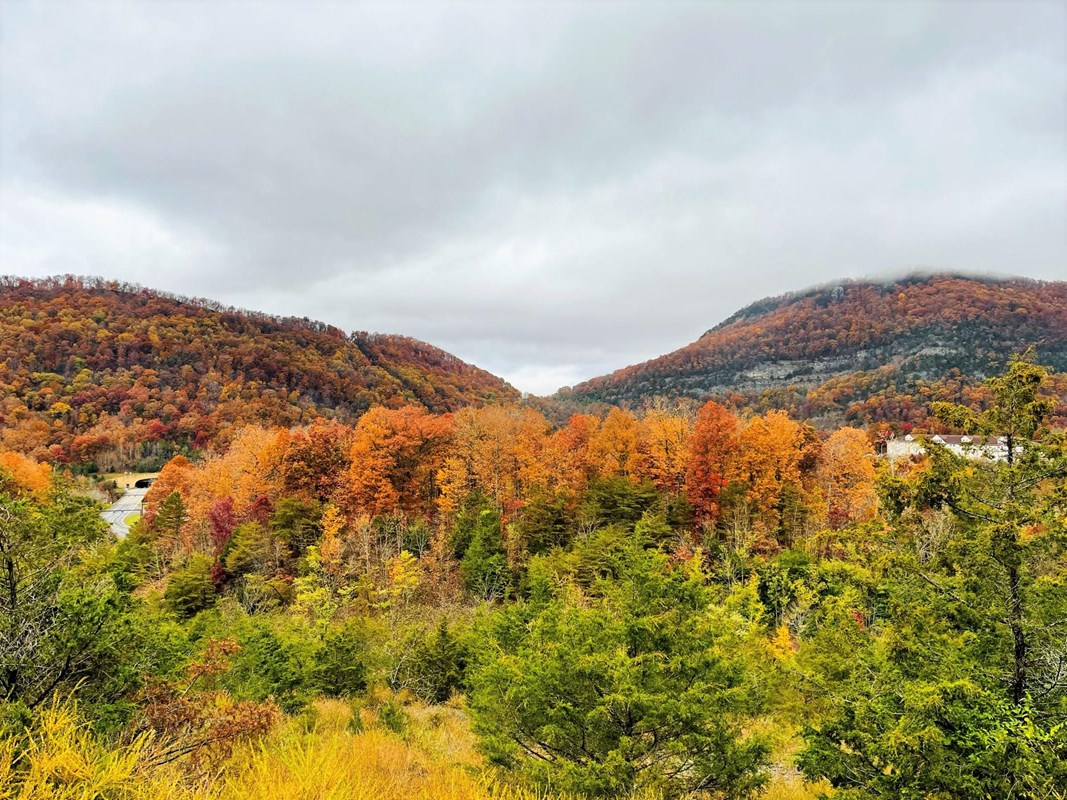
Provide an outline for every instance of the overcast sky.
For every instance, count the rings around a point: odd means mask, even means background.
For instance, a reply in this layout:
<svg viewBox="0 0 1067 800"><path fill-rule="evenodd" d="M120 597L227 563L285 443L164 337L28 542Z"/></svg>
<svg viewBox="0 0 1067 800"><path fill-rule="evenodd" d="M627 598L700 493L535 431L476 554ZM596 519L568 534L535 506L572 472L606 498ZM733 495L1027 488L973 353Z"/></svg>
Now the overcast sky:
<svg viewBox="0 0 1067 800"><path fill-rule="evenodd" d="M786 2L481 5L216 2L85 3L0 1L0 272L27 275L92 274L285 315L310 316L345 328L415 335L503 376L523 390L541 393L676 349L752 300L817 283L922 267L1067 279L1067 2Z"/></svg>

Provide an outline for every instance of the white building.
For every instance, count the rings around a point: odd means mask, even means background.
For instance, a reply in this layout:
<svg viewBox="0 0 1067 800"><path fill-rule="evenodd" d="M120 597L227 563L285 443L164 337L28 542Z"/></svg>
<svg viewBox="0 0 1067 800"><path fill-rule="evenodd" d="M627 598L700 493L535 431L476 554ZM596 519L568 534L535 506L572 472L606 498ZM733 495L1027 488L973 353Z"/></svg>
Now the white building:
<svg viewBox="0 0 1067 800"><path fill-rule="evenodd" d="M884 454L889 460L925 454L924 441L928 440L944 446L954 454L972 459L1005 460L1008 454L1007 437L954 435L938 434L927 436L914 436L909 434L903 437L887 439L884 443ZM1021 445L1015 445L1016 454L1021 453L1023 449Z"/></svg>

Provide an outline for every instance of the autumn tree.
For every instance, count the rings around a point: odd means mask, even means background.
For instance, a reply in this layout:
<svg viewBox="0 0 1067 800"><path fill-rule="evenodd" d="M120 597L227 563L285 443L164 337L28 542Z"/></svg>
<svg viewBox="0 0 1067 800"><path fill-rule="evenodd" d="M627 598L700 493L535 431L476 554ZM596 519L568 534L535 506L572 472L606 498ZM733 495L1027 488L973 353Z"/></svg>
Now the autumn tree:
<svg viewBox="0 0 1067 800"><path fill-rule="evenodd" d="M530 489L549 480L549 465L544 457L544 448L549 432L547 420L535 410L505 406L490 406L479 409L463 409L455 414L451 449L437 474L441 492L437 505L447 515L455 514L472 490L483 492L503 515L514 512Z"/></svg>
<svg viewBox="0 0 1067 800"><path fill-rule="evenodd" d="M640 420L634 473L640 479L649 480L663 495L674 496L683 491L690 454L689 446L689 425L684 417L659 409L652 409Z"/></svg>
<svg viewBox="0 0 1067 800"><path fill-rule="evenodd" d="M865 522L874 518L877 510L875 483L874 453L866 433L855 428L842 428L835 431L823 445L818 468L818 480L827 507L828 521L832 528L839 528L852 522Z"/></svg>
<svg viewBox="0 0 1067 800"><path fill-rule="evenodd" d="M590 443L590 458L598 474L604 477L623 476L629 477L633 475L639 437L639 423L632 413L613 407L597 430L593 433Z"/></svg>
<svg viewBox="0 0 1067 800"><path fill-rule="evenodd" d="M348 455L351 447L352 429L339 424L321 422L293 434L280 466L282 486L285 494L298 494L306 499L327 502L339 486L348 466Z"/></svg>
<svg viewBox="0 0 1067 800"><path fill-rule="evenodd" d="M743 489L756 529L771 537L764 546L778 546L796 530L798 519L802 519L806 512L806 498L804 494L802 463L805 458L805 435L802 427L783 412L773 411L764 415L753 417L744 427L739 436L737 456L731 464L731 479L738 482Z"/></svg>
<svg viewBox="0 0 1067 800"><path fill-rule="evenodd" d="M553 484L557 490L572 497L577 497L583 493L594 476L594 464L591 448L592 441L601 422L597 417L587 414L574 414L568 420L566 424L552 433L550 442L546 445L546 459L550 466L550 471L553 477Z"/></svg>
<svg viewBox="0 0 1067 800"><path fill-rule="evenodd" d="M424 409L409 406L395 410L378 407L367 412L356 425L348 458L350 463L345 480L337 496L357 514L364 513L374 516L403 510L415 514L430 515L435 493L435 477L441 466L442 449L447 440L449 421L429 414Z"/></svg>
<svg viewBox="0 0 1067 800"><path fill-rule="evenodd" d="M709 401L698 411L689 442L690 457L686 477L686 486L689 498L699 522L713 525L719 519L720 495L725 485L731 460L735 455L738 445L738 420L730 411L714 401Z"/></svg>
<svg viewBox="0 0 1067 800"><path fill-rule="evenodd" d="M47 494L51 486L52 471L50 466L16 452L0 452L0 491L14 496L25 494L41 496Z"/></svg>
<svg viewBox="0 0 1067 800"><path fill-rule="evenodd" d="M237 521L233 508L234 504L232 498L226 497L218 501L212 506L209 516L213 549L212 554L215 560L212 569L212 578L216 585L221 585L225 577L225 572L221 560L223 555L237 525Z"/></svg>
<svg viewBox="0 0 1067 800"><path fill-rule="evenodd" d="M345 524L344 517L336 506L331 503L324 507L321 521L322 529L322 535L318 550L323 572L332 585L330 588L337 588L344 571L344 552L342 535Z"/></svg>
<svg viewBox="0 0 1067 800"><path fill-rule="evenodd" d="M235 514L242 515L246 513L259 496L277 496L283 489L283 462L289 450L290 433L282 429L269 429L256 426L248 426L239 430L221 458L209 460L202 470L208 480L204 490L211 503L223 497L233 498Z"/></svg>
<svg viewBox="0 0 1067 800"><path fill-rule="evenodd" d="M189 459L180 455L169 460L162 468L158 476L145 495L144 502L145 513L144 517L147 524L151 525L160 504L172 494L176 492L183 495L188 495L195 470Z"/></svg>

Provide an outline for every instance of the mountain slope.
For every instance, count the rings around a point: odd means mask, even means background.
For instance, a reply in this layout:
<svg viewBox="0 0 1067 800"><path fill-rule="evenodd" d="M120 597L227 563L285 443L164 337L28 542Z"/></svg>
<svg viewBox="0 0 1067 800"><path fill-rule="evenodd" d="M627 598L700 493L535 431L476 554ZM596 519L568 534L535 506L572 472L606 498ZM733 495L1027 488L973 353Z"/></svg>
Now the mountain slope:
<svg viewBox="0 0 1067 800"><path fill-rule="evenodd" d="M583 383L561 393L562 398L639 405L655 397L682 398L727 397L736 406L787 408L802 417L852 421L913 420L920 404L909 402L919 395L965 393L966 385L999 370L1011 354L1035 344L1040 360L1060 371L1067 369L1067 283L938 275L918 275L881 283L864 281L847 282L767 299L748 306L685 347L661 357Z"/></svg>
<svg viewBox="0 0 1067 800"><path fill-rule="evenodd" d="M179 298L125 284L78 278L31 280L4 277L0 285L0 446L78 462L129 444L132 457L163 457L176 449L199 448L234 426L248 421L296 426L324 416L351 422L371 405L419 405L436 412L452 411L464 405L518 399L519 393L504 381L428 344L410 338L360 332L349 335L334 327L303 319L286 319L227 308L209 301Z"/></svg>

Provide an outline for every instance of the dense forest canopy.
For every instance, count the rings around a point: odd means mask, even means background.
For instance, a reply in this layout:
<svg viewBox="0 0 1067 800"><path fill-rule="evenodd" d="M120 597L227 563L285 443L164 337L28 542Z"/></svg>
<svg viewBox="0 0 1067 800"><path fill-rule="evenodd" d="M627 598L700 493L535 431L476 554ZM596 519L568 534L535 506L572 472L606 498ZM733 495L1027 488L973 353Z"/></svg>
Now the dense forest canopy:
<svg viewBox="0 0 1067 800"><path fill-rule="evenodd" d="M68 277L33 281L6 277L0 285L0 446L86 472L158 468L174 454L192 455L225 442L244 424L302 426L323 418L351 424L371 406L419 406L437 414L494 402L519 402L519 393L503 381L429 345L406 337L344 332L325 324L226 308L212 301L174 297L129 284ZM1058 370L1053 376L1054 422L1067 421L1067 284L932 276L884 284L854 283L766 300L744 309L688 347L657 360L596 379L551 398L525 398L524 403L561 425L575 412L605 416L615 403L639 409L665 403L694 412L709 395L738 415L780 410L829 430L844 424L905 432L950 430L928 412L932 401L955 402L979 409L990 399L980 379L1001 369L1011 353L1034 344L1041 360Z"/></svg>
<svg viewBox="0 0 1067 800"><path fill-rule="evenodd" d="M67 277L36 281L9 277L0 281L0 446L42 456L60 463L95 465L103 469L141 465L156 468L172 454L201 448L224 439L232 429L248 423L302 425L322 416L350 423L371 406L417 405L439 413L467 405L518 398L518 393L503 381L423 342L400 336L345 332L321 323L234 310L209 301L174 297L131 285L92 279Z"/></svg>

